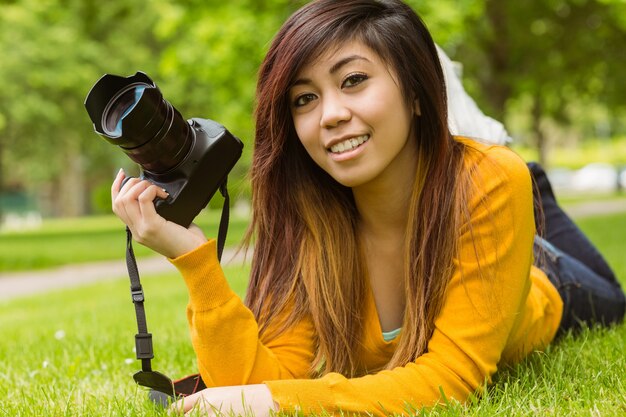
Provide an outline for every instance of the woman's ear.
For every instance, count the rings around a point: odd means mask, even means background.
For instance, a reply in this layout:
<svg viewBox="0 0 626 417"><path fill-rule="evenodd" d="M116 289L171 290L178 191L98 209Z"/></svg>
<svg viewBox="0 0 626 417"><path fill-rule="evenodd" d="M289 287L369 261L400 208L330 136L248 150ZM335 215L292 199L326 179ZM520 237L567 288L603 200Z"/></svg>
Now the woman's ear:
<svg viewBox="0 0 626 417"><path fill-rule="evenodd" d="M416 116L421 116L421 112L420 103L418 98L417 97L414 101L413 105L413 109Z"/></svg>

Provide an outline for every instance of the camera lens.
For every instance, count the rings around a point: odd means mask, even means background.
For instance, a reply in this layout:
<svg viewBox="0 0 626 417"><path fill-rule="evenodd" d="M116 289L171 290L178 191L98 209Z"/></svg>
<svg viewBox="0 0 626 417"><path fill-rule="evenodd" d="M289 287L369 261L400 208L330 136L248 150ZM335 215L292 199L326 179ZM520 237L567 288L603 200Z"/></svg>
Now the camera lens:
<svg viewBox="0 0 626 417"><path fill-rule="evenodd" d="M194 134L189 125L175 108L163 98L161 93L152 80L144 73L138 72L134 75L126 78L109 74L104 75L92 88L85 101L85 106L94 125L94 129L107 141L120 147L128 156L145 170L158 174L171 170L183 160L192 146Z"/></svg>
<svg viewBox="0 0 626 417"><path fill-rule="evenodd" d="M114 97L104 110L102 118L102 126L105 133L111 136L121 136L122 132L122 120L135 106L140 99L145 88L150 86L142 84L128 86L130 87L121 91L120 91L117 97Z"/></svg>

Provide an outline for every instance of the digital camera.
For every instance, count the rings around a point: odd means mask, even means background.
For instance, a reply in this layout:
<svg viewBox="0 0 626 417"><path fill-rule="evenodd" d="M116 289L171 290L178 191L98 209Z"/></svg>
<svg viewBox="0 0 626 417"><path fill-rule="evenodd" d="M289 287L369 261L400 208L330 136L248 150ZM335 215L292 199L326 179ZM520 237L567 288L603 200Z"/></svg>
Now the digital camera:
<svg viewBox="0 0 626 417"><path fill-rule="evenodd" d="M85 105L96 132L109 142L120 147L131 159L141 166L141 176L166 190L170 194L166 200L157 199L155 203L157 212L166 219L187 227L226 180L228 174L242 154L243 144L222 125L212 120L195 118L186 121L176 109L164 98L154 82L144 72L139 72L128 77L106 74L97 81L86 96Z"/></svg>

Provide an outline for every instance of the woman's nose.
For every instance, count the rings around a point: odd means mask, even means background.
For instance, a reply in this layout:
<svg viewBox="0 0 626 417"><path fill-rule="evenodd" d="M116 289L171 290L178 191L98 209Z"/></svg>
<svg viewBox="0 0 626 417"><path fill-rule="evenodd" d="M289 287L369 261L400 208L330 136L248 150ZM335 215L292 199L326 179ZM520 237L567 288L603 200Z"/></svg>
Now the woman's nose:
<svg viewBox="0 0 626 417"><path fill-rule="evenodd" d="M323 128L330 128L335 127L344 122L350 120L351 116L351 112L349 108L341 99L335 95L324 97L323 104L322 115L320 121L320 126Z"/></svg>

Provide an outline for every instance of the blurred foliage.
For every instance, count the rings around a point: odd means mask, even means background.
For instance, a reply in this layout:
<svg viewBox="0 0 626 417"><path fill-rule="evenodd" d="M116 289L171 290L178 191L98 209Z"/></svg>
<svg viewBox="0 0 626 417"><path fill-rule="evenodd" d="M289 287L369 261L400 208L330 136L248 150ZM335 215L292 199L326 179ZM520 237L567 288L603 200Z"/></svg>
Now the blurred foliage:
<svg viewBox="0 0 626 417"><path fill-rule="evenodd" d="M547 149L551 154L552 166L560 168L574 170L581 169L593 161L612 165L618 172L626 168L626 136L608 139L599 139L586 141L575 146L560 146L557 151L551 147ZM529 146L519 142L511 144L511 148L527 161L536 161L539 157L536 147Z"/></svg>
<svg viewBox="0 0 626 417"><path fill-rule="evenodd" d="M484 0L484 14L470 17L465 39L456 56L465 66L470 84L469 89L484 108L500 120L504 120L517 138L524 137L539 149L539 159L546 163L547 142L557 134L555 127L566 130L566 135L578 137L611 136L624 131L623 115L626 109L626 78L622 67L626 59L626 2L614 0L548 0L516 1Z"/></svg>
<svg viewBox="0 0 626 417"><path fill-rule="evenodd" d="M231 175L234 196L248 196L249 188L245 178L252 150L254 95L257 70L275 32L288 15L305 2L294 0L134 0L0 0L0 189L38 194L42 211L49 215L75 215L106 210L106 191L117 168L132 169L132 164L124 154L95 135L82 103L90 87L104 73L129 75L141 69L155 80L165 96L186 118L201 117L218 120L245 142L244 156ZM626 60L626 4L620 0L450 0L428 1L408 0L429 26L436 41L464 66L464 84L489 115L505 120L518 140L530 142L541 136L588 137L624 134L625 73L620 68Z"/></svg>

